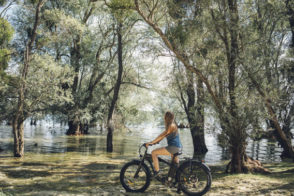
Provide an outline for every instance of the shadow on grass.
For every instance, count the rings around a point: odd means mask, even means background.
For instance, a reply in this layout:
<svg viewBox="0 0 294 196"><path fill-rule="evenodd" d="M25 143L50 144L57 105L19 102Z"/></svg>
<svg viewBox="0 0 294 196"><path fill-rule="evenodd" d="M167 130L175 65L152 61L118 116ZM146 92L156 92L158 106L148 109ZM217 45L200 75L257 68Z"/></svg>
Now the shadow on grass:
<svg viewBox="0 0 294 196"><path fill-rule="evenodd" d="M10 167L0 166L0 172L3 172L7 177L0 181L0 185L3 193L9 195L41 195L38 193L54 193L54 194L62 192L68 194L87 194L91 191L94 191L94 195L108 190L108 192L119 192L120 188L121 188L119 180L120 165L116 164L98 163L95 162L83 164L74 163L70 165L56 164L51 165L51 164L36 162L25 162L20 165L8 166ZM26 168L21 168L20 166L24 166ZM40 178L33 179L38 176Z"/></svg>
<svg viewBox="0 0 294 196"><path fill-rule="evenodd" d="M233 193L238 189L238 186L244 186L246 195L253 195L260 194L265 195L270 194L285 195L289 195L289 193L294 193L294 162L282 162L280 163L266 164L265 167L269 169L273 173L267 174L258 174L260 173L246 175L242 174L229 174L225 173L225 166L211 166L212 176L212 187L210 192L217 192L226 190L230 192L234 195ZM215 186L214 187L214 182L217 182Z"/></svg>
<svg viewBox="0 0 294 196"><path fill-rule="evenodd" d="M103 170L108 171L106 170L110 171L115 169L119 169L119 165L113 164L108 164L102 163L104 164L99 163L95 163L96 162L92 163L89 164L85 165L84 166L84 170L94 171L97 170Z"/></svg>
<svg viewBox="0 0 294 196"><path fill-rule="evenodd" d="M273 186L264 188L259 190L260 193L265 194L270 194L276 191L278 191L281 195L284 191L286 196L287 192L288 191L292 189L294 189L294 183L289 183L291 184L287 184L279 186Z"/></svg>
<svg viewBox="0 0 294 196"><path fill-rule="evenodd" d="M82 171L83 165L81 165L80 170L81 172L74 171L71 173L65 173L64 176L61 171L53 174L62 174L58 177L48 178L44 178L40 181L33 181L29 184L17 185L11 186L7 186L7 184L3 184L2 191L5 194L24 194L35 195L32 193L38 193L43 192L48 193L65 192L68 194L87 194L94 190L96 194L103 192L105 188L108 189L112 189L119 186L118 175L110 172L108 174L104 172L95 172L95 170ZM21 173L25 173L26 177L21 176L19 171L15 174L11 171L8 173L9 177L14 177L23 178L40 176L41 177L48 177L46 172L39 172L27 170L22 170ZM79 168L74 168L75 171ZM100 168L99 166L96 167Z"/></svg>
<svg viewBox="0 0 294 196"><path fill-rule="evenodd" d="M21 164L23 165L21 166L50 166L50 164L43 163L39 162L25 162Z"/></svg>
<svg viewBox="0 0 294 196"><path fill-rule="evenodd" d="M262 176L267 177L280 179L279 178L283 179L288 178L289 178L293 180L290 180L294 182L294 163L292 162L281 162L279 163L267 164L264 166L272 172L268 174L255 173L254 175ZM233 175L235 174L231 174L225 173L226 165L221 165L217 166L210 166L213 179L219 180L224 177Z"/></svg>
<svg viewBox="0 0 294 196"><path fill-rule="evenodd" d="M14 158L14 156L2 155L0 155L0 159L3 159Z"/></svg>
<svg viewBox="0 0 294 196"><path fill-rule="evenodd" d="M18 178L27 179L35 177L45 177L53 175L51 174L47 171L36 171L25 169L23 170L7 170L3 172L10 178Z"/></svg>

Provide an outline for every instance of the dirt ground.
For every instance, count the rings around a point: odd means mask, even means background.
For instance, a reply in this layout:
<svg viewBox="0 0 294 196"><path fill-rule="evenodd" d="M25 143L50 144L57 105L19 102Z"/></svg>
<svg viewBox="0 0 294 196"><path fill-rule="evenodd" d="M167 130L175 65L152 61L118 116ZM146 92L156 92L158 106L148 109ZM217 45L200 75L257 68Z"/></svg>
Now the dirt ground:
<svg viewBox="0 0 294 196"><path fill-rule="evenodd" d="M178 195L175 189L171 189L164 186L157 182L152 181L150 186L145 193L137 194L126 193L119 181L119 173L121 168L126 161L118 159L113 159L105 157L98 157L78 158L78 156L63 155L61 159L60 154L51 156L39 155L27 155L26 158L18 159L8 156L0 155L0 196L13 195L69 196L76 195L100 195L104 196L127 195L156 195L160 196L171 195ZM246 195L263 196L294 196L294 163L290 162L281 162L283 163L266 164L265 167L269 168L273 173L265 175L257 174L244 174L232 175L224 174L224 169L225 165L218 165L210 166L212 171L212 186L210 190L206 195L211 196L218 196L222 195L231 196L248 196ZM33 156L42 156L41 158Z"/></svg>

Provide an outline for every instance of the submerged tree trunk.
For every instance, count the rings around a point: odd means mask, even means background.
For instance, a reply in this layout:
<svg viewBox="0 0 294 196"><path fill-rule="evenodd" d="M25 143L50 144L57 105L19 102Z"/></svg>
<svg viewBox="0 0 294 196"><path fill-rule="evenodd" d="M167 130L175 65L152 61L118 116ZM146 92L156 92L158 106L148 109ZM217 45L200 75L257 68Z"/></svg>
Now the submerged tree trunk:
<svg viewBox="0 0 294 196"><path fill-rule="evenodd" d="M66 133L68 135L79 135L88 134L89 124L87 120L81 120L79 114L76 114L76 113L71 116L68 117L68 129Z"/></svg>
<svg viewBox="0 0 294 196"><path fill-rule="evenodd" d="M189 124L193 142L194 152L194 156L198 155L199 154L205 154L208 150L205 143L204 132L204 116L203 89L202 82L198 80L197 83L197 98L196 107L195 104L195 97L194 82L193 73L192 73L187 70L187 80L188 78L187 90L188 102L186 108L186 112L188 119Z"/></svg>
<svg viewBox="0 0 294 196"><path fill-rule="evenodd" d="M14 157L23 157L24 155L24 122L22 118L21 120L19 115L17 115L13 120L12 126L13 130L14 140Z"/></svg>
<svg viewBox="0 0 294 196"><path fill-rule="evenodd" d="M116 84L115 84L113 97L111 103L108 114L107 123L108 134L107 135L107 152L112 152L113 150L113 145L112 140L113 142L113 136L114 128L112 118L116 102L117 102L119 95L120 86L122 81L123 66L122 51L122 33L121 35L122 24L123 23L119 22L117 30L118 40L118 72Z"/></svg>
<svg viewBox="0 0 294 196"><path fill-rule="evenodd" d="M113 136L114 128L112 120L110 120L112 119L108 120L107 125L107 132L108 130L107 135L107 152L113 152Z"/></svg>
<svg viewBox="0 0 294 196"><path fill-rule="evenodd" d="M79 116L75 116L74 118L68 121L68 129L66 133L68 135L78 135L82 134L80 125L81 125L80 121L78 117Z"/></svg>

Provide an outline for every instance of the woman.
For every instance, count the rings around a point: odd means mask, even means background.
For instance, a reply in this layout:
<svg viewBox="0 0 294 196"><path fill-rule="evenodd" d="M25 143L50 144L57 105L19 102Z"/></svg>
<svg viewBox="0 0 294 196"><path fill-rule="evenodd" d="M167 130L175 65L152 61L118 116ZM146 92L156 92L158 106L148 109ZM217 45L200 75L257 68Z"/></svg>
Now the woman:
<svg viewBox="0 0 294 196"><path fill-rule="evenodd" d="M167 139L168 146L166 147L158 148L152 151L152 158L155 171L155 177L159 172L159 168L158 155L170 155L173 159L173 155L181 150L182 146L180 140L177 126L174 121L174 114L168 111L165 114L164 118L165 122L165 131L162 133L155 139L151 142L145 144L147 148L149 144L150 145L153 145L160 142L162 139L166 137ZM178 165L179 161L178 157L175 157L175 161Z"/></svg>

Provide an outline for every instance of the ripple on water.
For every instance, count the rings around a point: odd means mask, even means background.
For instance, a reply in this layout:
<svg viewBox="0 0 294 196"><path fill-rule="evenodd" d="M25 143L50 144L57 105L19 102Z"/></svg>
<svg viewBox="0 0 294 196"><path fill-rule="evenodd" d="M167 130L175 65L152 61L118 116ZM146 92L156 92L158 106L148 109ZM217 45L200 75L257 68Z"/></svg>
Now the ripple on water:
<svg viewBox="0 0 294 196"><path fill-rule="evenodd" d="M100 131L93 129L90 130L91 135L79 136L65 136L66 127L60 126L56 123L55 126L31 126L26 123L25 126L25 152L39 155L41 160L45 155L53 158L57 153L59 157L65 157L69 159L87 159L90 157L116 159L132 159L138 157L138 148L141 144L152 140L163 131L162 127L145 126L137 127L130 127L131 132L115 132L113 141L114 149L114 153L106 153L106 133L100 133ZM282 150L276 143L265 139L258 141L253 141L249 140L246 151L249 156L264 162L273 162L280 161L280 155ZM208 149L208 153L204 157L206 163L213 164L217 164L229 159L230 158L230 154L228 150L221 147L217 144L217 140L215 134L210 133L206 133L205 138ZM2 125L0 128L0 144L1 150L0 155L11 153L13 148L13 142L11 130L11 127ZM183 143L183 153L182 157L193 157L193 147L189 129L180 129L179 131L182 143ZM150 151L154 149L154 148L166 146L166 140L164 140L158 145L150 147ZM77 154L79 156L73 156L73 154Z"/></svg>

